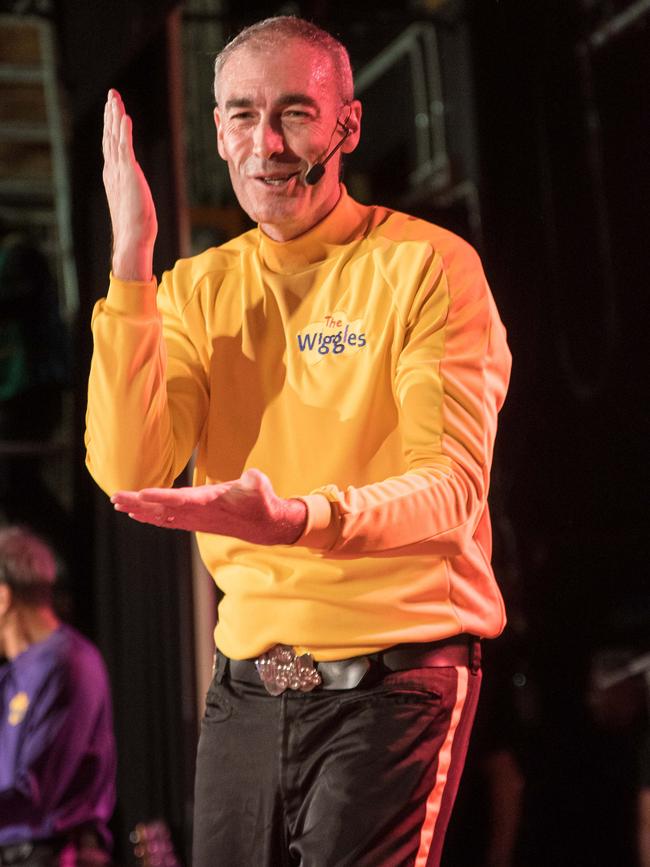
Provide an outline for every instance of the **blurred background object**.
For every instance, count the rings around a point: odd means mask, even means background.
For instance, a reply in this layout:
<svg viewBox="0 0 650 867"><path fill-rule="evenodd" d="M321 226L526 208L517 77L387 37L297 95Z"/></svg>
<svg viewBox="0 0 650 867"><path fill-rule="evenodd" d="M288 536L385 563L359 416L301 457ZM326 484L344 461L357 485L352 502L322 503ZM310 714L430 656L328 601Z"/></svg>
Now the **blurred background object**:
<svg viewBox="0 0 650 867"><path fill-rule="evenodd" d="M79 303L71 224L67 115L61 96L56 28L46 14L49 4L22 4L22 15L0 10L0 515L7 522L28 522L52 539L66 558L71 554L73 413L70 329Z"/></svg>

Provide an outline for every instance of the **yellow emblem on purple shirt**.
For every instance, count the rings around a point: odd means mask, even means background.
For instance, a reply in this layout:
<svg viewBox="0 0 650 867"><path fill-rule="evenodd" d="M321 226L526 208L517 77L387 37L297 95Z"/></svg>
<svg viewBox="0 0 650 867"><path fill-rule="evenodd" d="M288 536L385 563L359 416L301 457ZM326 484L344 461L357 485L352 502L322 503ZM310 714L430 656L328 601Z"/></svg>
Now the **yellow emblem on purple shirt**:
<svg viewBox="0 0 650 867"><path fill-rule="evenodd" d="M30 703L29 696L23 690L12 697L9 703L9 708L8 721L10 725L15 726L19 725L23 720Z"/></svg>

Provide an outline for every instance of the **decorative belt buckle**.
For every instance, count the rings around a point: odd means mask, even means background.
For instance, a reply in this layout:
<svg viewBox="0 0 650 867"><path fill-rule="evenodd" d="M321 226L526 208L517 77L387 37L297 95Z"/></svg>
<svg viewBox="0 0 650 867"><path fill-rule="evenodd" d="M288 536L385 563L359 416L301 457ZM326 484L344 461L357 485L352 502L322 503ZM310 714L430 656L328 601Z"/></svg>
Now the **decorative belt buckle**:
<svg viewBox="0 0 650 867"><path fill-rule="evenodd" d="M280 695L288 688L306 693L322 683L322 677L315 667L312 655L308 653L297 656L293 647L277 644L256 659L255 664L261 680L268 693L275 696Z"/></svg>

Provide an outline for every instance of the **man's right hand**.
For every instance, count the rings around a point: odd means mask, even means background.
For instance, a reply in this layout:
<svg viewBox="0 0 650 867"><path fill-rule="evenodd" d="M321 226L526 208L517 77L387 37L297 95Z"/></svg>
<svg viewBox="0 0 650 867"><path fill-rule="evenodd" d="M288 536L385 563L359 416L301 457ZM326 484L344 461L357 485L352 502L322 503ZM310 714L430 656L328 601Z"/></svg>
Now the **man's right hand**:
<svg viewBox="0 0 650 867"><path fill-rule="evenodd" d="M104 112L103 150L104 160L103 179L111 217L114 243L113 250L112 269L115 276L122 279L147 281L152 278L153 249L158 227L155 209L150 189L134 153L132 141L132 120L126 113L121 97L117 91L110 89Z"/></svg>

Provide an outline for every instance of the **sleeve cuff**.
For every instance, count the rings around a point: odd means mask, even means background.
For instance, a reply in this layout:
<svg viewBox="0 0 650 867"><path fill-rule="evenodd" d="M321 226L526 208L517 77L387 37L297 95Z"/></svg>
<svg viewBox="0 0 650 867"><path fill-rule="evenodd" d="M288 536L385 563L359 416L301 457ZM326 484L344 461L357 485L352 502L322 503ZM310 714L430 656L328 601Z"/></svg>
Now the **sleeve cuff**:
<svg viewBox="0 0 650 867"><path fill-rule="evenodd" d="M150 281L122 280L111 273L109 288L106 299L106 305L109 310L120 315L154 317L158 316L156 301L157 283L155 276Z"/></svg>
<svg viewBox="0 0 650 867"><path fill-rule="evenodd" d="M325 495L318 493L298 497L307 505L307 521L304 531L294 544L317 549L326 550L332 547L335 542L339 532L337 512Z"/></svg>

